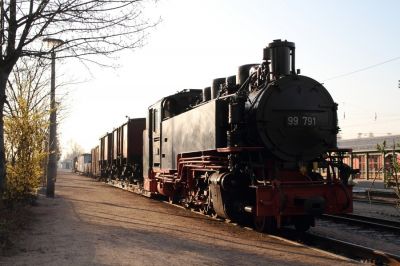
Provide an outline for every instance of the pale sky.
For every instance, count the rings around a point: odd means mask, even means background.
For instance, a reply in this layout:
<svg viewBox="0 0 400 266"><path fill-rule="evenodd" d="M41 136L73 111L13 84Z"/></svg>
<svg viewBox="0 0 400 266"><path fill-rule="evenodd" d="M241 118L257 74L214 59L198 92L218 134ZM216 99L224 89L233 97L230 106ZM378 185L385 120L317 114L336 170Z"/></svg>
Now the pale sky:
<svg viewBox="0 0 400 266"><path fill-rule="evenodd" d="M399 82L400 78L400 14L400 1L356 0L317 1L217 0L162 0L155 4L151 3L143 12L150 17L161 17L162 21L156 28L152 29L144 47L131 52L123 52L114 63L121 65L118 69L101 68L89 64L90 72L80 64L70 61L59 62L56 70L63 75L60 79L89 80L84 83L68 86L59 90L60 95L69 91L65 104L68 109L65 118L60 122L59 131L64 151L68 151L68 143L72 140L78 143L87 151L98 144L100 136L122 124L129 117L144 117L149 106L161 98L186 88L203 89L211 84L212 79L236 74L237 67L244 64L261 62L263 49L275 39L284 39L296 43L296 68L301 69L301 73L323 83L339 106L339 124L343 138L356 138L358 133L379 135L400 134L400 110L397 104L400 98ZM384 62L386 63L349 75L340 76Z"/></svg>

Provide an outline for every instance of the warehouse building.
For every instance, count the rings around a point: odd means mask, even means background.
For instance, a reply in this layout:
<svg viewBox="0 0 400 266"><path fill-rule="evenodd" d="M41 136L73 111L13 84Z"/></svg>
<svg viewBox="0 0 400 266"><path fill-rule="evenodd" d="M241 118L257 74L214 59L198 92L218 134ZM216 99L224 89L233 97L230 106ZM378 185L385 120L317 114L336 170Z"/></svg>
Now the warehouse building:
<svg viewBox="0 0 400 266"><path fill-rule="evenodd" d="M360 174L359 178L368 180L372 179L390 181L393 171L393 159L400 163L400 135L387 135L389 136L373 137L367 137L354 139L338 140L338 144L339 148L351 148L352 152L345 158L345 162L354 168L360 170ZM378 145L383 146L384 142L386 145L384 150L378 149Z"/></svg>

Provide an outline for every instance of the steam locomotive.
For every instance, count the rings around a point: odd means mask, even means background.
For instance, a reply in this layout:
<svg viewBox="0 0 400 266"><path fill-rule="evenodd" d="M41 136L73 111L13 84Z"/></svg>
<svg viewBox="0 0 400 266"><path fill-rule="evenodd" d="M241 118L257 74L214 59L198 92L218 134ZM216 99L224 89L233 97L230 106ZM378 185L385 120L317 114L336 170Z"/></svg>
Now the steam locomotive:
<svg viewBox="0 0 400 266"><path fill-rule="evenodd" d="M149 196L158 195L209 215L220 217L241 223L253 220L255 229L259 231L271 231L285 225L293 225L299 230L304 231L314 224L315 216L323 213L336 214L352 212L352 187L348 180L355 171L342 162L346 150L337 149L338 122L337 117L337 105L323 85L310 77L301 75L295 67L295 44L287 41L275 40L263 50L263 60L261 64L248 64L239 67L236 76L214 79L211 86L202 90L196 89L185 90L163 98L149 107L147 118L130 119L123 125L100 138L100 144L92 150L92 174L113 184Z"/></svg>

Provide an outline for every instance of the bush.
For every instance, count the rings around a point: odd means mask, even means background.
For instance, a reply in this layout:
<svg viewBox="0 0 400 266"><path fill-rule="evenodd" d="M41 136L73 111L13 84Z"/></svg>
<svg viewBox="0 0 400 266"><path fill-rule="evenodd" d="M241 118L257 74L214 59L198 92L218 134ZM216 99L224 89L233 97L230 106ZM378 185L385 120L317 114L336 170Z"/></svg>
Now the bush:
<svg viewBox="0 0 400 266"><path fill-rule="evenodd" d="M43 175L44 163L47 157L46 146L46 130L48 125L46 112L40 112L31 110L25 99L20 96L17 101L19 109L13 116L6 116L4 120L7 165L6 186L4 197L5 201L13 201L30 200L35 196L40 185L40 180Z"/></svg>

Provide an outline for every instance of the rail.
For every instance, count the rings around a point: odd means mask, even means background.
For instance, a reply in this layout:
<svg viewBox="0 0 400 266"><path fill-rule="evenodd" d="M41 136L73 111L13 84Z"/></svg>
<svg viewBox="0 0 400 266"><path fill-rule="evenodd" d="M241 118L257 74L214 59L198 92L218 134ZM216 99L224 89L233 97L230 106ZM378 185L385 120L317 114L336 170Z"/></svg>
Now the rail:
<svg viewBox="0 0 400 266"><path fill-rule="evenodd" d="M303 239L307 242L309 242L304 244L311 244L328 251L345 256L352 259L364 262L371 262L377 265L399 265L400 261L400 256L398 255L388 253L352 243L332 238L315 235L316 234L306 233Z"/></svg>
<svg viewBox="0 0 400 266"><path fill-rule="evenodd" d="M389 253L348 242L318 235L309 233L300 233L294 230L286 229L279 231L279 236L293 241L300 242L306 245L314 247L352 259L363 262L370 262L376 265L400 265L400 255L397 255ZM130 187L125 187L124 189L141 194L143 191L139 188L133 189ZM182 208L182 205L171 204L173 205ZM117 184L110 184L115 186Z"/></svg>
<svg viewBox="0 0 400 266"><path fill-rule="evenodd" d="M343 215L322 215L322 218L331 220L339 222L345 222L350 224L354 224L358 225L371 227L379 229L387 230L393 232L399 233L400 235L400 222L389 220L363 216L359 215L351 214L347 214Z"/></svg>

